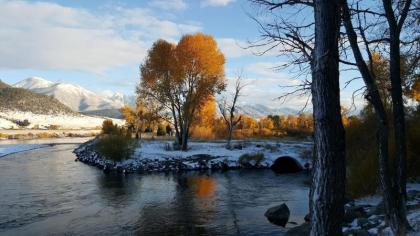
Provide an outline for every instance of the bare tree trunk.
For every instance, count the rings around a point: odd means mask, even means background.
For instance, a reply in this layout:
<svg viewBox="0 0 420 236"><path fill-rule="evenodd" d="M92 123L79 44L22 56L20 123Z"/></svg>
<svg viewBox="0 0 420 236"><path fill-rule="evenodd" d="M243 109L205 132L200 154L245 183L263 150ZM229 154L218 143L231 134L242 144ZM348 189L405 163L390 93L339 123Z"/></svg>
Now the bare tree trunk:
<svg viewBox="0 0 420 236"><path fill-rule="evenodd" d="M382 193L387 219L393 229L398 227L400 223L398 209L396 205L400 197L393 189L389 167L389 159L388 142L389 131L388 118L382 101L380 97L379 91L372 71L369 71L368 67L362 56L357 40L357 35L352 24L351 19L350 12L347 1L343 0L342 3L344 25L346 29L348 38L359 70L366 85L368 92L367 98L374 108L378 122L377 139L377 148L379 164L379 176Z"/></svg>
<svg viewBox="0 0 420 236"><path fill-rule="evenodd" d="M399 197L396 199L397 219L396 225L390 225L396 235L405 235L409 225L406 216L406 139L404 106L403 102L402 93L401 65L400 44L400 34L411 5L412 1L410 0L403 2L403 8L399 9L400 14L399 18L395 16L391 0L383 0L383 4L387 21L389 26L390 56L390 69L391 93L393 113L394 133L396 149L395 170L395 181L394 181L396 193Z"/></svg>
<svg viewBox="0 0 420 236"><path fill-rule="evenodd" d="M343 124L342 126L339 86L339 65L338 44L340 20L339 0L315 0L315 45L313 65L312 88L312 97L315 129L314 140L316 155L315 166L313 176L311 205L312 209L311 213L311 236L331 236L342 235L342 221L344 213L345 175L346 170L345 165L345 139Z"/></svg>
<svg viewBox="0 0 420 236"><path fill-rule="evenodd" d="M397 235L404 235L406 231L406 226L408 222L406 218L406 180L407 176L406 171L406 139L404 106L402 96L402 87L400 61L400 42L399 38L393 37L391 32L390 59L391 93L393 113L394 133L396 150L395 169L395 180L396 190L399 197L397 198L398 220L398 228L395 228Z"/></svg>
<svg viewBox="0 0 420 236"><path fill-rule="evenodd" d="M233 128L231 124L229 124L228 131L227 146L228 149L231 149L231 144L232 136Z"/></svg>
<svg viewBox="0 0 420 236"><path fill-rule="evenodd" d="M182 133L181 150L183 151L187 151L188 149L188 131L189 133L188 126L188 121L186 121L185 120L184 125L182 128Z"/></svg>

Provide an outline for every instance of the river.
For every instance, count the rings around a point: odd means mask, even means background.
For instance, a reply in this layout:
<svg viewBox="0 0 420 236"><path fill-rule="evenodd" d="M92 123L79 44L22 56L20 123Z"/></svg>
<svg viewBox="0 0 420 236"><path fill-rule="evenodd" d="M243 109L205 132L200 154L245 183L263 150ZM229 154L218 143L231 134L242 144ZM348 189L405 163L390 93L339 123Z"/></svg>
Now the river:
<svg viewBox="0 0 420 236"><path fill-rule="evenodd" d="M263 214L269 207L286 202L291 212L290 222L302 223L304 215L308 212L308 188L304 183L307 178L305 173L285 175L277 175L270 170L236 170L212 173L191 172L182 174L131 174L127 175L115 174L106 174L96 168L74 161L76 157L71 151L78 145L67 142L0 157L0 235L281 235L284 229L269 223ZM295 226L288 223L287 227Z"/></svg>

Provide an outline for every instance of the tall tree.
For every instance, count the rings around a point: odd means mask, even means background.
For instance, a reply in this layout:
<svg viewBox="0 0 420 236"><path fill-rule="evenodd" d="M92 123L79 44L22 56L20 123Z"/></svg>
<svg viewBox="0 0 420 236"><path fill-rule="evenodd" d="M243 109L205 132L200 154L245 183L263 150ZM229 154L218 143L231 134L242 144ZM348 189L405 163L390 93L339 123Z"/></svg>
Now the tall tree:
<svg viewBox="0 0 420 236"><path fill-rule="evenodd" d="M377 84L378 80L376 76L377 69L375 67L373 55L370 51L367 44L365 48L369 57L369 68L366 63L361 52L358 41L358 37L352 22L350 9L346 0L342 0L343 18L343 22L346 29L348 39L351 46L356 63L360 73L366 85L367 91L366 97L374 109L378 122L377 138L379 167L379 174L382 193L386 212L387 219L395 233L397 228L405 223L399 220L398 211L396 203L396 199L401 196L397 195L393 188L391 178L391 173L389 169L389 154L388 150L389 146L388 140L389 130L389 126L388 117L385 109L384 102L387 99L382 97ZM361 35L365 43L368 42L362 30Z"/></svg>
<svg viewBox="0 0 420 236"><path fill-rule="evenodd" d="M342 124L341 114L339 82L339 59L338 46L340 22L340 15L339 0L327 1L329 0L314 0L315 24L315 43L312 66L312 97L314 121L314 132L315 160L313 172L313 177L311 203L312 212L311 217L311 231L310 235L342 235L342 221L344 213L345 175L346 171L345 162L345 141L344 128Z"/></svg>
<svg viewBox="0 0 420 236"><path fill-rule="evenodd" d="M224 66L225 60L224 56L218 48L216 42L212 36L199 33L197 34L183 36L177 46L162 40L157 41L150 50L148 55L144 63L141 67L141 82L137 93L152 97L171 111L178 145L184 151L188 149L189 130L195 115L205 103L207 99L213 95L222 91L225 87L224 78Z"/></svg>
<svg viewBox="0 0 420 236"><path fill-rule="evenodd" d="M400 48L401 40L400 38L402 29L409 12L412 1L410 0L398 0L400 1L382 0L385 12L385 16L387 20L389 28L390 73L391 87L391 93L393 113L394 134L396 149L396 160L395 164L396 170L396 182L397 194L402 197L397 198L398 219L400 223L393 230L398 235L404 235L406 231L406 180L407 176L406 171L406 159L407 155L406 146L406 130L403 97L401 73L401 52ZM397 15L394 11L393 6L393 2L395 2L396 7Z"/></svg>

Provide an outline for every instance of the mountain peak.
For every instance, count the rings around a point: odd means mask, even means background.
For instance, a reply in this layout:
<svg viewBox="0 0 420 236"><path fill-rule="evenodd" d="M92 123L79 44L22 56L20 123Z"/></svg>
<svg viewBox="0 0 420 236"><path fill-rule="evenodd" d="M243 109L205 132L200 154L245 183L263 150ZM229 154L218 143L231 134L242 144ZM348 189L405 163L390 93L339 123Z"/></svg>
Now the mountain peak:
<svg viewBox="0 0 420 236"><path fill-rule="evenodd" d="M41 77L32 76L13 85L13 87L22 88L31 90L32 89L43 88L48 87L54 85L54 82L49 81Z"/></svg>
<svg viewBox="0 0 420 236"><path fill-rule="evenodd" d="M80 85L62 82L52 82L40 77L30 77L15 84L14 87L27 89L39 94L42 94L54 97L61 102L75 111L87 111L91 110L114 109L118 109L125 105L124 97L122 94L109 92L108 96L96 93L80 86Z"/></svg>

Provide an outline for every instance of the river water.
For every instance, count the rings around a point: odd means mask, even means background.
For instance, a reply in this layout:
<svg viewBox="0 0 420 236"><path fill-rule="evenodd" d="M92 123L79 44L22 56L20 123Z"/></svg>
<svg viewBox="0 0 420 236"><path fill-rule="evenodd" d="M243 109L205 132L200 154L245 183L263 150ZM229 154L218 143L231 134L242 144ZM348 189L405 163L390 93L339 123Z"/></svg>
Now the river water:
<svg viewBox="0 0 420 236"><path fill-rule="evenodd" d="M135 174L124 175L118 174L106 174L96 168L74 161L76 157L71 151L78 145L66 143L8 155L0 158L0 235L281 235L284 229L269 223L263 213L270 207L285 202L291 210L291 221L302 223L304 215L308 212L307 202L308 196L308 188L304 183L307 178L305 173L286 175L277 175L270 170L240 170L212 173L191 172L183 174L166 174L162 173L145 175ZM287 227L295 226L288 223Z"/></svg>

